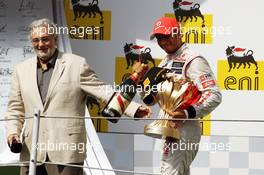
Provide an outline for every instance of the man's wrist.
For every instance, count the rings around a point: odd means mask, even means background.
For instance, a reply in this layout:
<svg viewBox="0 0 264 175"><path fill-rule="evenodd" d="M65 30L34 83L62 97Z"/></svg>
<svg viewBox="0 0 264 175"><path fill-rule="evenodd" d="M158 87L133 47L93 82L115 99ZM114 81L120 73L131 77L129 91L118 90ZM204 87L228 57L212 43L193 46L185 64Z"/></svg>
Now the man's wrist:
<svg viewBox="0 0 264 175"><path fill-rule="evenodd" d="M196 111L194 107L192 106L191 106L186 109L186 110L188 114L188 118L192 119L196 117Z"/></svg>

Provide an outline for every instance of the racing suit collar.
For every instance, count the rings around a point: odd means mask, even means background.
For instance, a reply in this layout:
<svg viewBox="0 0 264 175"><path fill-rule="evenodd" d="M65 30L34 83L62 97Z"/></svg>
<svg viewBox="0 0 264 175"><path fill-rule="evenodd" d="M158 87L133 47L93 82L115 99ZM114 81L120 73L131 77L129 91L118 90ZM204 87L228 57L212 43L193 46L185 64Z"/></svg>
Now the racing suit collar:
<svg viewBox="0 0 264 175"><path fill-rule="evenodd" d="M173 59L178 56L180 56L187 47L187 45L188 44L184 43L182 45L176 52L172 54L168 54L166 57L167 60L169 60Z"/></svg>
<svg viewBox="0 0 264 175"><path fill-rule="evenodd" d="M188 49L188 45L185 43L182 44L182 45L175 53L171 54L167 54L162 61L159 66L161 67L165 67L168 63L169 62L172 60L174 60L178 58L184 51L184 50Z"/></svg>

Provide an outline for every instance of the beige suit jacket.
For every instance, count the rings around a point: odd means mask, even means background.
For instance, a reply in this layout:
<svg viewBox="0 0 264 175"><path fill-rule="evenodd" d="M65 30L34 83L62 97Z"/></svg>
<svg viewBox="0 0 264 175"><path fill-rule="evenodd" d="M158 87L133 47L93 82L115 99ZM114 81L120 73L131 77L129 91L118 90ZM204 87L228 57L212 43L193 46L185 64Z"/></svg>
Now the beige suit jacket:
<svg viewBox="0 0 264 175"><path fill-rule="evenodd" d="M63 117L68 116L83 117L85 113L86 94L90 94L105 102L111 97L113 91L106 91L107 87L103 82L99 80L94 72L87 63L85 59L79 56L72 54L59 52L59 53L50 82L45 104L42 103L37 84L37 61L36 57L27 60L16 66L12 76L9 100L7 111L5 117L7 119L16 118L20 120L7 121L6 125L7 135L14 133L20 134L25 124L25 129L23 133L23 139L24 139L22 151L20 157L21 161L28 161L30 157L31 142L33 119L24 119L24 117L33 117L34 108L41 110L41 115L55 117ZM41 118L40 123L38 145L38 161L44 161L47 154L52 162L72 163L81 162L86 158L86 151L82 152L81 148L86 142L85 120L76 118L60 119ZM135 103L131 103L126 111L126 115L133 117L140 104Z"/></svg>

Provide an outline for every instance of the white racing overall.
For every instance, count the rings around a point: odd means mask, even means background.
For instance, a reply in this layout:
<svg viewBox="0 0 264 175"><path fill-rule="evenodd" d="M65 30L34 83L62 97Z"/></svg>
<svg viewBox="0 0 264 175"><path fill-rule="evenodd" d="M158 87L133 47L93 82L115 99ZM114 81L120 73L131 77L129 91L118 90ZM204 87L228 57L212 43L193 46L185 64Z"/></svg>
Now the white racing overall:
<svg viewBox="0 0 264 175"><path fill-rule="evenodd" d="M197 101L185 110L183 111L187 114L188 118L201 118L205 116L215 109L219 105L221 101L221 94L219 89L216 83L215 77L208 63L204 57L195 54L191 52L186 44L183 44L182 46L176 53L168 55L163 59L159 66L160 67L171 69L175 74L181 74L185 77L190 79L194 84L200 93L200 97L198 101ZM180 132L180 140L173 140L169 138L165 138L163 147L161 163L161 175L190 175L190 166L196 155L198 151L201 135L201 130L200 126L199 121L189 121L184 122L182 126L178 128Z"/></svg>

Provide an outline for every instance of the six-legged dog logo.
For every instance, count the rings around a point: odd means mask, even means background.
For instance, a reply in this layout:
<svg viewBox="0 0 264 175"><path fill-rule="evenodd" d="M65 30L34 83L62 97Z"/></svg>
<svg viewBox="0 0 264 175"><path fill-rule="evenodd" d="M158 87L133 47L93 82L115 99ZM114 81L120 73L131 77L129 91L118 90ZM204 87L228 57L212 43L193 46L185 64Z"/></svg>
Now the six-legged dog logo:
<svg viewBox="0 0 264 175"><path fill-rule="evenodd" d="M133 43L126 43L124 47L124 51L127 63L127 65L126 69L127 69L131 66L129 65L133 65L135 61L139 61L139 57L141 53L142 58L142 62L148 63L149 60L155 67L155 62L151 55L151 49L149 47L145 48L145 50L144 51L140 51L140 53L136 53L138 52L136 51L145 47L143 46L134 45Z"/></svg>
<svg viewBox="0 0 264 175"><path fill-rule="evenodd" d="M127 65L126 68L127 69L135 63L135 61L141 61L142 63L149 64L147 63L151 62L153 66L156 66L155 61L153 58L151 54L151 49L148 47L143 50L140 50L144 48L144 46L135 45L132 43L126 43L124 47L123 48L125 55ZM122 81L126 80L130 75L130 73L124 73L122 77Z"/></svg>
<svg viewBox="0 0 264 175"><path fill-rule="evenodd" d="M258 72L258 64L255 60L253 56L253 52L254 53L252 50L248 50L246 53L246 49L241 48L237 48L234 46L228 46L226 50L226 54L229 66L229 72L233 69L239 69L243 64L243 68L246 69L246 67L249 68L251 67L251 64L254 64L256 69L256 75ZM241 51L243 55L241 56ZM239 53L240 55L238 55Z"/></svg>
<svg viewBox="0 0 264 175"><path fill-rule="evenodd" d="M89 111L89 112L92 117L99 116L101 115L101 106L104 104L101 104L99 100L97 100L94 96L88 95L86 98L86 104L87 108ZM97 132L103 132L107 131L107 122L106 120L98 119L93 118L92 121Z"/></svg>
<svg viewBox="0 0 264 175"><path fill-rule="evenodd" d="M68 28L71 28L71 32L70 37L74 39L97 40L111 40L111 29L112 29L111 25L112 21L111 18L112 14L110 10L105 9L101 9L100 5L103 3L103 0L64 0L65 8L65 12Z"/></svg>
<svg viewBox="0 0 264 175"><path fill-rule="evenodd" d="M98 0L94 0L90 3L87 5L82 4L81 5L80 0L71 0L74 14L74 20L75 22L77 18L83 18L87 16L88 14L88 18L95 18L98 13L100 16L100 23L102 24L104 23L103 19L104 20L103 14L98 5L99 4Z"/></svg>
<svg viewBox="0 0 264 175"><path fill-rule="evenodd" d="M177 21L181 23L181 32L183 41L187 43L202 44L207 44L212 43L212 32L213 16L210 14L202 14L200 9L201 5L198 3L192 1L194 0L186 1L179 0L175 0L172 4L174 12L174 14L166 14L167 17L175 17Z"/></svg>
<svg viewBox="0 0 264 175"><path fill-rule="evenodd" d="M204 23L205 23L204 15L201 13L200 8L200 4L196 3L195 4L192 2L179 0L175 0L173 4L174 13L177 20L177 21L182 22L187 22L187 21L189 18L191 23L192 22L194 17L196 23L199 17L200 18L202 19L202 27L206 26L205 25ZM192 5L189 9L184 8L185 6L189 6Z"/></svg>

